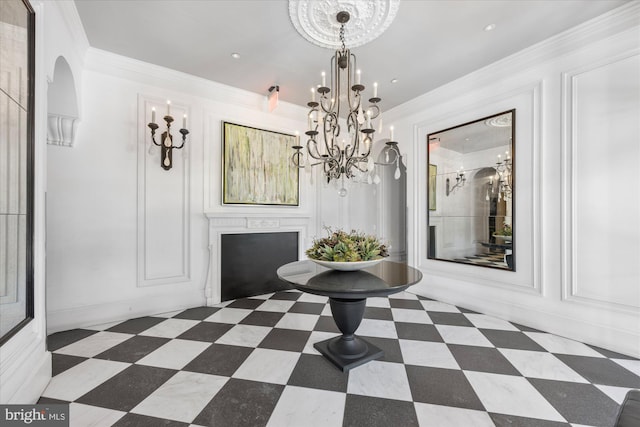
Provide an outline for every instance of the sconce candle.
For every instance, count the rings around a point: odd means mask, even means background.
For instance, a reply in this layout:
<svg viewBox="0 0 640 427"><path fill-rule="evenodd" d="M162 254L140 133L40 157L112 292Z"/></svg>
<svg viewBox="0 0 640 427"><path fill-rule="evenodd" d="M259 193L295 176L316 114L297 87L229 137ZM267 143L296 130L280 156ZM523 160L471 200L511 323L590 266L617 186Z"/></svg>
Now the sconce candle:
<svg viewBox="0 0 640 427"><path fill-rule="evenodd" d="M186 127L187 119L187 115L185 115L187 114L183 115L183 121L182 128L185 129L186 129L187 125Z"/></svg>

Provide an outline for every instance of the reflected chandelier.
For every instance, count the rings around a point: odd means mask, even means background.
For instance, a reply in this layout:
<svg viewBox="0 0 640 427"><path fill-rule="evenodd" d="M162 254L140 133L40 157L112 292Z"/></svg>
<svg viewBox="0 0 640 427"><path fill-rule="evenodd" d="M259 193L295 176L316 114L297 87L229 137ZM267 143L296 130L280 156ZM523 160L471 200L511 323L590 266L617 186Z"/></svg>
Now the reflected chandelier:
<svg viewBox="0 0 640 427"><path fill-rule="evenodd" d="M323 176L327 182L341 179L343 184L338 194L342 196L347 195L343 180L354 178L370 183L379 183L380 179L377 174L371 178L376 165L396 165L394 179L400 179L400 170L399 165L401 156L396 143L393 139L393 127L390 128L390 139L387 143L386 162L376 162L370 156L375 131L371 122L381 115L379 104L381 100L377 92L377 83L373 83L373 95L369 100L369 105L363 109L363 93L365 86L361 84L361 74L356 65L356 57L346 48L344 34L345 24L350 20L350 13L341 10L336 17L340 27L339 35L341 46L335 53L331 60L330 87L326 83L326 74L322 71L322 83L316 88L311 88L311 100L307 105L311 108L308 117L308 129L305 133L308 137L305 156L302 145L293 145L292 163L299 168L305 168L308 173L313 166L323 165ZM344 105L348 109L343 113L347 120L341 119L341 109ZM346 135L341 136L341 132L346 124ZM394 156L389 158L390 151ZM316 91L319 96L316 101Z"/></svg>
<svg viewBox="0 0 640 427"><path fill-rule="evenodd" d="M496 171L496 175L498 180L497 184L498 194L498 201L500 201L500 198L506 199L510 199L512 195L512 160L510 156L508 150L505 154L506 158L502 161L501 155L498 155L498 160L495 167Z"/></svg>

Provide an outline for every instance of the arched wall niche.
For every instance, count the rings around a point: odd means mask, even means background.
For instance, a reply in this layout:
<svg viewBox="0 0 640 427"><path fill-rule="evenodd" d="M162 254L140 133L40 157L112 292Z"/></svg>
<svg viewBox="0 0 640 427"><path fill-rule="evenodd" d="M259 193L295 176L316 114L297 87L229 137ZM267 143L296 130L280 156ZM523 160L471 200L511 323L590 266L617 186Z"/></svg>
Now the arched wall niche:
<svg viewBox="0 0 640 427"><path fill-rule="evenodd" d="M52 82L49 84L47 97L48 109L47 143L53 145L74 147L76 130L79 119L79 112L75 82L71 68L66 60L63 56L59 56L56 60Z"/></svg>

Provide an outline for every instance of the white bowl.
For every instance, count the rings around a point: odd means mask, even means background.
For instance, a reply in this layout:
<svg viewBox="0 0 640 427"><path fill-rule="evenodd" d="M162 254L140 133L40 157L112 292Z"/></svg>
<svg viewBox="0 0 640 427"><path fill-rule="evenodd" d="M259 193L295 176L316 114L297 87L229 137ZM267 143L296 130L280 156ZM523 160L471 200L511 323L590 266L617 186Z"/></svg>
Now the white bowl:
<svg viewBox="0 0 640 427"><path fill-rule="evenodd" d="M501 235L497 234L493 234L494 237L500 239L504 240L506 242L511 242L512 240L512 236Z"/></svg>
<svg viewBox="0 0 640 427"><path fill-rule="evenodd" d="M336 270L343 271L355 271L370 267L375 265L383 261L383 258L372 260L367 261L345 262L340 262L311 259L310 260L324 267Z"/></svg>

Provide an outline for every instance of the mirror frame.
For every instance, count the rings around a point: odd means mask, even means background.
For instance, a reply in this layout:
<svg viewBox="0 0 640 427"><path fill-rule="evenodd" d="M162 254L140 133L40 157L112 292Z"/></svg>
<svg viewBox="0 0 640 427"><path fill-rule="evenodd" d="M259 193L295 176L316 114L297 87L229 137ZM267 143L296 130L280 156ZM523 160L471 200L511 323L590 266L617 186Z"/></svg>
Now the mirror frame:
<svg viewBox="0 0 640 427"><path fill-rule="evenodd" d="M426 252L428 260L441 261L463 265L473 266L493 269L508 272L516 272L516 206L515 202L516 190L516 109L513 108L464 123L434 132L428 133L426 137L427 150L427 176L426 207ZM432 238L430 230L431 217L432 215L430 207L432 185L430 179L431 162L430 149L430 142L432 138L439 134L500 116L509 113L512 115L511 128L511 145L510 149L512 162L511 173L511 204L512 248L512 259L511 268L505 268L496 266L476 264L458 261L452 259L440 258L431 255L435 250L435 246L432 247Z"/></svg>
<svg viewBox="0 0 640 427"><path fill-rule="evenodd" d="M25 249L25 318L0 337L0 346L7 342L34 318L34 277L33 258L34 230L34 148L35 108L34 96L35 90L35 12L28 0L21 0L27 15L27 59L28 63L27 80L27 109L26 140L26 228L24 237Z"/></svg>

